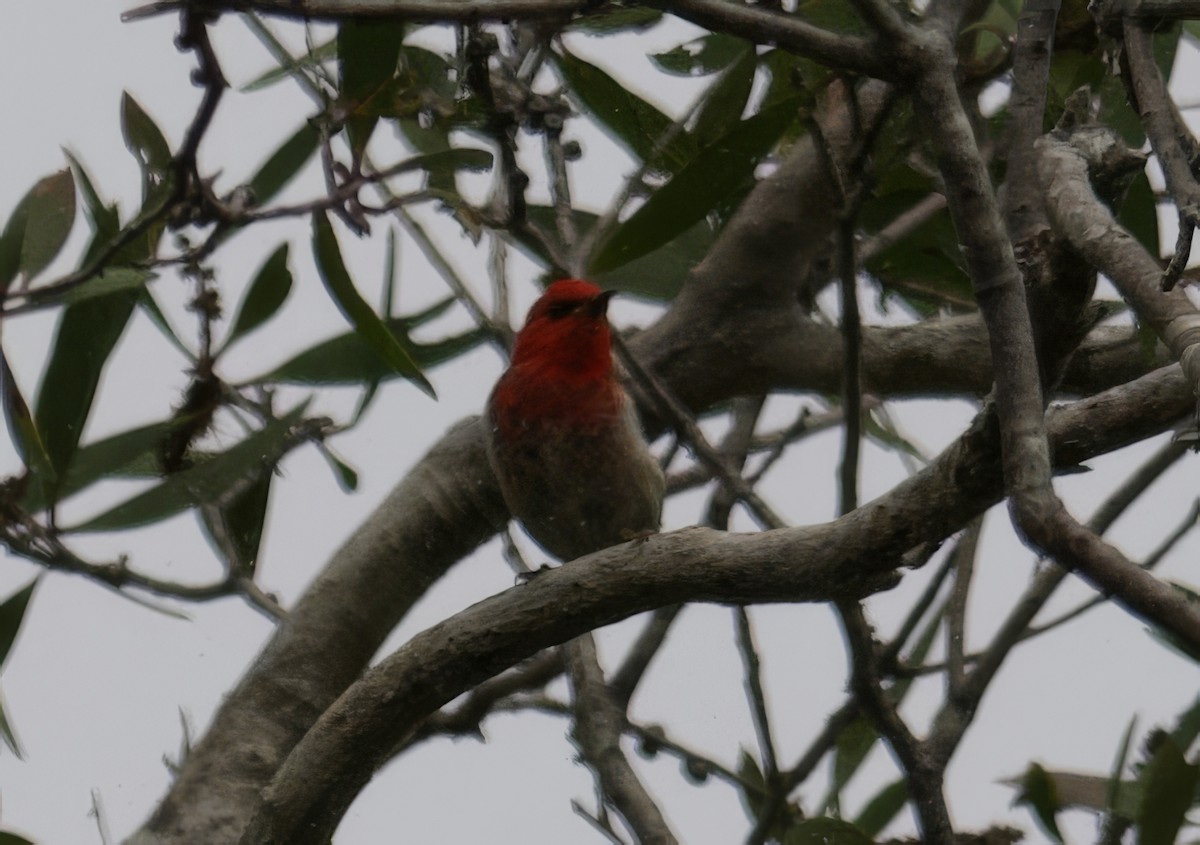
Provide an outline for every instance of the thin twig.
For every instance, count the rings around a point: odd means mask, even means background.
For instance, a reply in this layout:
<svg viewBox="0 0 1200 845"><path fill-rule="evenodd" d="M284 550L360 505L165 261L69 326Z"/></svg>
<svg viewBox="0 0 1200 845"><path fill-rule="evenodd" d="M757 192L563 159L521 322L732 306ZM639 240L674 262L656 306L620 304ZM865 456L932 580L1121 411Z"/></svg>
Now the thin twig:
<svg viewBox="0 0 1200 845"><path fill-rule="evenodd" d="M966 634L966 613L977 550L983 523L982 517L976 517L964 530L949 558L954 570L954 581L946 612L947 626L947 685L950 697L956 696L963 686L965 679L964 653Z"/></svg>
<svg viewBox="0 0 1200 845"><path fill-rule="evenodd" d="M645 393L653 404L656 412L671 424L700 460L709 466L720 480L750 511L764 528L780 528L786 525L749 485L743 477L728 466L725 459L706 439L688 410L670 394L662 383L637 362L620 336L613 334L614 349L633 380Z"/></svg>

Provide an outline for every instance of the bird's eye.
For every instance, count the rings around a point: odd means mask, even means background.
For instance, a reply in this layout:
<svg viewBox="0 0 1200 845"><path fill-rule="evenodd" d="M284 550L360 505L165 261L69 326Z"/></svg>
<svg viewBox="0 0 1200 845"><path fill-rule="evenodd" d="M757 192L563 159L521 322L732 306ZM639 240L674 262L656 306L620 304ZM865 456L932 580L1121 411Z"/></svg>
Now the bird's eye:
<svg viewBox="0 0 1200 845"><path fill-rule="evenodd" d="M559 301L549 305L546 314L552 319L560 319L568 315L574 311L579 304L571 301Z"/></svg>

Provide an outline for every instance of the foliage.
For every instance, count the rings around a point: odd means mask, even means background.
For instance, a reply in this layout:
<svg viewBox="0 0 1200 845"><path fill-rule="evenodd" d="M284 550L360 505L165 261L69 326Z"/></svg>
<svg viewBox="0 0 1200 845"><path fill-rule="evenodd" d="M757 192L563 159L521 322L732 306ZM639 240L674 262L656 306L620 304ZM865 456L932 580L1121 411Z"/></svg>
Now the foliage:
<svg viewBox="0 0 1200 845"><path fill-rule="evenodd" d="M177 147L129 92L118 102L124 141L138 168L141 206L125 215L101 194L79 156L37 181L8 212L0 237L0 289L8 321L39 310L58 315L36 392L16 382L9 349L0 349L3 412L20 466L0 487L0 541L15 555L134 594L241 595L275 618L283 612L259 585L257 564L282 462L298 448L317 448L350 491L359 477L329 446L358 427L378 392L406 385L412 408L435 398L428 372L488 342L502 348L511 334L505 301L485 309L458 275L444 237L431 237L418 222L432 209L446 232L493 249L493 291L505 291L513 246L546 278L580 272L669 311L755 192L804 150L831 167L833 199L805 197L807 216L830 215L814 262L782 267L793 319L813 325L859 331L822 293L837 282L872 295L872 314L933 333L945 317L979 313L978 286L927 119L901 84L888 92L875 120L866 114L864 70L820 59L713 19L704 34L638 56L652 70L642 77L594 58L605 39L630 38L670 25L662 11L617 1L590 5L576 16L502 24L345 20L308 26L307 50L295 56L276 35L276 23L251 11L239 19L264 43L272 62L235 96L269 97L274 86L296 85L316 102L315 112L246 153L261 165L239 180L201 165L197 152L226 88L200 12L182 15L206 99ZM889 643L854 642L853 692L814 750L832 766L823 795L799 791L814 767L781 765L765 731L732 771L657 738L640 738L648 757L669 749L692 781L724 780L735 788L758 841L863 843L884 835L909 808L921 819L920 780L905 760L854 813L843 808L844 794L886 738L918 675L943 671L952 690L943 707L974 695L960 715L968 725L990 676L969 690L964 667L1002 661L1017 640L998 637L990 652L967 655L960 638L940 665L931 656L939 639L962 629L978 527L959 525L927 593ZM1017 795L1049 837L1063 841L1057 818L1066 808L1088 808L1155 845L1177 841L1197 800L1199 704L1193 704L1173 732L1152 732L1135 766L1125 766L1128 737L1099 802L1071 793L1081 782L1032 762ZM1045 80L1042 130L1053 130L1081 87L1090 85L1092 118L1138 148L1148 128L1114 68L1121 38L1064 2ZM995 186L1015 170L1013 103L1005 98L986 114L976 95L991 86L1011 89L1021 3L976 3L954 42L969 116ZM862 403L831 395L831 380L802 385L811 400L798 424L721 454L755 484L808 433L806 419L824 413L916 469L923 454L895 424L885 404L890 395L971 395L972 374L944 387L870 383ZM163 348L184 354L186 387L174 410L102 438L88 438L88 424L121 339L137 314L159 327ZM72 546L78 534L127 531L194 512L224 572L205 588L163 582L121 562L88 562ZM348 330L279 352L262 348L261 374L240 383L226 375L227 354L279 326L298 327L289 307L297 286L318 278ZM629 164L610 206L596 211L573 203L564 173L600 158L571 139L583 125L607 138ZM786 20L874 47L875 18L899 14L899 4L803 0ZM397 243L417 245L450 292L412 313L396 313ZM1156 196L1140 170L1106 197L1124 226L1156 255L1160 238ZM379 308L365 298L350 239L375 240L382 229L389 239ZM61 504L115 480L136 480L144 486L73 525L60 523ZM158 298L166 278L186 283L195 324L190 333L170 325ZM0 668L30 605L32 583L0 604ZM259 236L260 262L251 274L222 262L227 244L249 231ZM763 362L756 383L726 387L724 396L784 394L797 388ZM357 411L338 421L310 412L327 389L358 390ZM1187 29L1164 24L1153 35L1154 62L1167 75ZM679 78L694 82L694 100L666 110L652 94ZM78 224L90 237L63 275L47 276ZM545 192L524 171L536 147L548 161ZM327 190L296 202L289 198L316 167ZM0 739L19 755L15 730L0 708ZM715 477L700 459L677 476ZM765 711L763 689L747 681L750 704ZM690 411L739 417L716 401ZM1064 240L1053 260L1083 262ZM704 455L676 420L676 442ZM241 431L233 444L212 434L218 427ZM899 370L918 371L928 362L916 354ZM276 235L275 220L291 221L294 235ZM224 321L229 289L244 291ZM471 321L468 329L443 329L452 317ZM850 115L848 130L830 117L840 109ZM884 679L859 678L865 661ZM509 697L511 708L535 707L528 698ZM1071 317L1086 323L1087 300Z"/></svg>

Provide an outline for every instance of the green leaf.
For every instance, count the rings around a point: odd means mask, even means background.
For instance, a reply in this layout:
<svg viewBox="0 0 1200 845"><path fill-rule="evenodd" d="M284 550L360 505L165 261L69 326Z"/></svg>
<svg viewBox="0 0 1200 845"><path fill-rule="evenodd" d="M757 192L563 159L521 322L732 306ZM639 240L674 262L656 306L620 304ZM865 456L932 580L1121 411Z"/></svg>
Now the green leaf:
<svg viewBox="0 0 1200 845"><path fill-rule="evenodd" d="M5 418L13 443L25 466L29 471L29 491L41 492L54 487L56 476L55 470L35 421L16 382L4 352L0 348L0 391Z"/></svg>
<svg viewBox="0 0 1200 845"><path fill-rule="evenodd" d="M324 443L320 443L318 449L334 471L338 484L344 492L349 493L357 491L359 480L358 472Z"/></svg>
<svg viewBox="0 0 1200 845"><path fill-rule="evenodd" d="M80 285L67 291L60 300L63 304L74 304L124 291L137 291L143 288L148 281L154 279L156 275L144 269L129 267L111 267Z"/></svg>
<svg viewBox="0 0 1200 845"><path fill-rule="evenodd" d="M138 304L163 335L181 354L184 358L192 362L196 361L196 356L181 339L162 310L149 287L145 286L138 290Z"/></svg>
<svg viewBox="0 0 1200 845"><path fill-rule="evenodd" d="M84 202L85 215L94 234L85 252L83 260L84 265L96 257L100 250L118 234L120 227L119 215L115 205L106 204L99 195L81 162L71 152L65 152L74 174L76 183Z"/></svg>
<svg viewBox="0 0 1200 845"><path fill-rule="evenodd" d="M920 665L924 663L937 637L938 633L946 614L949 603L948 600L941 603L938 607L929 617L905 658L905 662L909 665ZM897 705L902 702L915 680L915 676L898 679L892 686L890 692L891 698Z"/></svg>
<svg viewBox="0 0 1200 845"><path fill-rule="evenodd" d="M125 92L122 99L122 131L126 146L136 159L142 173L143 209L158 208L169 197L173 187L173 175L172 158L169 146L163 134L153 120L129 93Z"/></svg>
<svg viewBox="0 0 1200 845"><path fill-rule="evenodd" d="M747 42L741 42L742 49L733 62L708 89L697 114L692 134L697 140L700 146L704 147L716 140L731 126L739 122L745 109L754 82L758 59L754 46Z"/></svg>
<svg viewBox="0 0 1200 845"><path fill-rule="evenodd" d="M29 214L21 208L23 203L19 203L0 233L0 295L5 294L20 270L21 256Z"/></svg>
<svg viewBox="0 0 1200 845"><path fill-rule="evenodd" d="M593 274L592 279L601 286L664 302L672 300L681 289L688 273L704 258L715 239L715 232L706 220L701 220L675 238L647 254L623 264L615 269Z"/></svg>
<svg viewBox="0 0 1200 845"><path fill-rule="evenodd" d="M739 755L738 774L740 781L755 788L748 788L744 787L738 792L750 821L756 821L762 809L765 786L765 778L755 758L744 748L740 748Z"/></svg>
<svg viewBox="0 0 1200 845"><path fill-rule="evenodd" d="M835 741L832 778L827 795L822 805L822 812L828 812L840 805L840 793L860 767L880 737L877 732L865 716L860 715L840 731Z"/></svg>
<svg viewBox="0 0 1200 845"><path fill-rule="evenodd" d="M822 817L803 820L792 826L782 838L782 845L874 845L869 836L850 823L839 819Z"/></svg>
<svg viewBox="0 0 1200 845"><path fill-rule="evenodd" d="M160 472L157 457L158 448L174 425L174 420L150 424L122 432L78 449L56 491L58 500L64 499L102 479L157 476ZM44 496L29 489L22 500L22 505L32 513L46 508L49 503Z"/></svg>
<svg viewBox="0 0 1200 845"><path fill-rule="evenodd" d="M261 469L257 478L232 494L227 500L214 504L202 503L199 509L202 524L211 544L232 572L252 578L256 570L274 472L271 467Z"/></svg>
<svg viewBox="0 0 1200 845"><path fill-rule="evenodd" d="M1131 718L1114 762L1108 785L1106 797L1106 807L1111 814L1115 814L1118 806L1122 799L1123 775L1137 720L1136 716Z"/></svg>
<svg viewBox="0 0 1200 845"><path fill-rule="evenodd" d="M609 271L593 274L591 278L600 286L663 302L672 300L681 288L687 275L706 255L716 235L707 220L701 220L679 236L650 253ZM526 212L528 221L554 244L558 242L554 209L548 206L529 205ZM512 233L521 247L546 267L554 262L540 238L523 230ZM572 209L576 232L588 232L600 217L589 212Z"/></svg>
<svg viewBox="0 0 1200 845"><path fill-rule="evenodd" d="M642 31L655 25L661 21L663 13L658 10L640 6L619 6L615 4L606 4L598 12L590 13L575 19L564 27L564 31L575 31L594 36L602 36Z"/></svg>
<svg viewBox="0 0 1200 845"><path fill-rule="evenodd" d="M9 832L0 831L0 845L36 845L34 842L16 834ZM0 721L2 721L3 714L0 710Z"/></svg>
<svg viewBox="0 0 1200 845"><path fill-rule="evenodd" d="M493 166L493 154L485 150L470 148L453 148L412 157L393 169L396 174L421 169L432 175L443 175L452 174L460 170L466 170L474 172L488 171Z"/></svg>
<svg viewBox="0 0 1200 845"><path fill-rule="evenodd" d="M304 69L319 67L323 63L336 57L337 53L337 44L335 39L331 39L321 44L315 46L303 56L290 62L285 63L278 67L270 69L241 87L239 91L243 93L249 93L263 89L298 74Z"/></svg>
<svg viewBox="0 0 1200 845"><path fill-rule="evenodd" d="M0 739L13 753L19 760L25 756L23 750L5 710L3 696L0 694ZM0 833L0 845L4 845L4 837L10 835ZM23 842L27 841L14 836L14 841Z"/></svg>
<svg viewBox="0 0 1200 845"><path fill-rule="evenodd" d="M35 409L36 425L42 436L52 465L59 479L63 476L75 452L91 409L104 366L125 328L138 297L138 290L121 290L69 305L63 310L50 357L39 391Z"/></svg>
<svg viewBox="0 0 1200 845"><path fill-rule="evenodd" d="M958 244L958 239L948 212L943 209L869 260L865 267L883 286L887 292L900 298L911 307L919 311L939 310L947 305L974 306L974 297ZM859 219L867 231L877 233L930 195L936 188L927 176L902 163L887 169L871 198L863 206Z"/></svg>
<svg viewBox="0 0 1200 845"><path fill-rule="evenodd" d="M765 107L786 99L799 98L806 109L811 110L815 100L811 92L823 88L829 71L822 66L778 48L774 48L758 56L761 66L769 75L769 81L760 107ZM808 81L811 77L817 77L816 85Z"/></svg>
<svg viewBox="0 0 1200 845"><path fill-rule="evenodd" d="M867 27L854 10L855 3L847 3L843 0L798 0L795 14L807 22L839 34L861 35L867 33Z"/></svg>
<svg viewBox="0 0 1200 845"><path fill-rule="evenodd" d="M1137 820L1139 845L1173 845L1187 813L1195 798L1197 787L1200 782L1200 766L1188 763L1178 745L1168 736L1164 734L1160 743L1138 779L1143 786L1143 798Z"/></svg>
<svg viewBox="0 0 1200 845"><path fill-rule="evenodd" d="M1013 805L1024 804L1029 806L1043 831L1056 842L1063 843L1063 838L1056 821L1056 814L1061 808L1053 780L1043 767L1033 762L1021 779L1019 795L1014 799Z"/></svg>
<svg viewBox="0 0 1200 845"><path fill-rule="evenodd" d="M196 505L217 503L226 497L235 497L260 478L262 473L273 468L293 444L295 437L294 428L301 420L308 404L307 400L280 419L270 421L261 429L226 451L168 477L150 489L69 530L76 532L121 530L160 521Z"/></svg>
<svg viewBox="0 0 1200 845"><path fill-rule="evenodd" d="M717 33L711 33L683 43L666 52L648 55L650 59L662 70L671 74L690 77L712 74L724 69L742 58L747 42L734 36Z"/></svg>
<svg viewBox="0 0 1200 845"><path fill-rule="evenodd" d="M38 582L36 577L29 584L0 603L0 668L2 668L14 644L34 590Z"/></svg>
<svg viewBox="0 0 1200 845"><path fill-rule="evenodd" d="M435 397L432 386L422 374L411 352L375 313L358 292L345 267L335 235L327 217L323 211L315 211L312 218L314 233L314 252L319 273L326 288L345 317L355 328L360 338L377 356L397 373L413 382L431 397Z"/></svg>
<svg viewBox="0 0 1200 845"><path fill-rule="evenodd" d="M737 124L722 137L700 151L691 162L653 195L613 233L597 254L590 257L589 272L594 273L610 270L648 253L689 229L752 177L755 168L797 116L797 100L788 100L772 106Z"/></svg>
<svg viewBox="0 0 1200 845"><path fill-rule="evenodd" d="M1200 697L1188 709L1181 714L1171 735L1180 749L1187 753L1200 733Z"/></svg>
<svg viewBox="0 0 1200 845"><path fill-rule="evenodd" d="M390 322L393 316L395 298L397 291L397 248L396 229L388 228L382 299L380 313L384 319ZM380 379L373 379L365 384L365 388L358 402L348 425L352 428L358 425L378 394L378 389L381 383ZM339 469L341 479L339 483L344 485L348 479ZM357 489L357 476L355 473L352 488ZM327 455L327 460L332 456Z"/></svg>
<svg viewBox="0 0 1200 845"><path fill-rule="evenodd" d="M656 169L675 173L695 155L695 142L685 133L679 133L661 151L656 148L674 122L652 105L629 91L619 82L599 68L563 50L563 55L552 54L555 65L564 81L583 108L591 114L605 131L639 160Z"/></svg>
<svg viewBox="0 0 1200 845"><path fill-rule="evenodd" d="M1142 172L1136 175L1117 214L1118 220L1152 256L1160 256L1161 249L1156 196L1146 173Z"/></svg>
<svg viewBox="0 0 1200 845"><path fill-rule="evenodd" d="M868 803L856 818L854 824L870 838L878 836L883 830L899 813L908 801L908 787L906 779L899 779L880 790Z"/></svg>
<svg viewBox="0 0 1200 845"><path fill-rule="evenodd" d="M238 339L263 324L275 314L286 299L292 287L293 277L288 267L289 246L285 241L266 260L249 286L239 307L224 345L226 349Z"/></svg>
<svg viewBox="0 0 1200 845"><path fill-rule="evenodd" d="M252 382L275 382L312 385L360 385L389 380L401 374L384 362L357 333L348 333L330 339L300 353ZM488 339L488 333L478 328L443 340L425 344L409 342L409 348L417 364L423 369L460 356ZM401 318L394 318L385 324L398 339L404 337L410 323Z"/></svg>
<svg viewBox="0 0 1200 845"><path fill-rule="evenodd" d="M396 72L405 26L403 22L384 20L344 20L338 26L337 49L340 84L340 98L349 112L346 127L355 163L359 162L378 120L377 116L363 114L358 111L377 91L392 79Z"/></svg>
<svg viewBox="0 0 1200 845"><path fill-rule="evenodd" d="M318 148L320 135L315 126L306 122L281 145L260 167L248 184L254 195L255 202L263 206L276 196L296 175L304 166Z"/></svg>
<svg viewBox="0 0 1200 845"><path fill-rule="evenodd" d="M28 281L40 274L60 252L72 228L76 213L74 180L70 168L64 169L41 179L26 193L12 213L0 237L0 290L6 289L18 272Z"/></svg>

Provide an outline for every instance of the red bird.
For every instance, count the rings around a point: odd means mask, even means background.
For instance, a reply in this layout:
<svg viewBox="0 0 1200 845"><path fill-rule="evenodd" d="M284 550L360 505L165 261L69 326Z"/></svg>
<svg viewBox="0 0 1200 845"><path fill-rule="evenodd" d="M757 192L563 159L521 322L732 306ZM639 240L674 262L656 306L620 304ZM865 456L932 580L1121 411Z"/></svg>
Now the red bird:
<svg viewBox="0 0 1200 845"><path fill-rule="evenodd" d="M560 280L550 285L529 311L524 327L517 336L510 365L494 387L487 404L488 456L511 514L546 551L565 561L658 530L665 487L664 475L643 439L633 405L619 382L611 350L611 335L606 313L612 293L582 280Z"/></svg>

